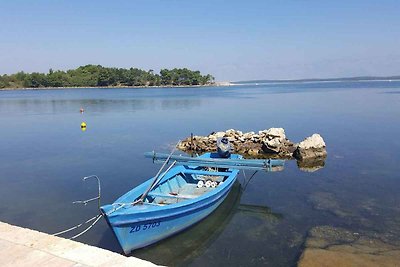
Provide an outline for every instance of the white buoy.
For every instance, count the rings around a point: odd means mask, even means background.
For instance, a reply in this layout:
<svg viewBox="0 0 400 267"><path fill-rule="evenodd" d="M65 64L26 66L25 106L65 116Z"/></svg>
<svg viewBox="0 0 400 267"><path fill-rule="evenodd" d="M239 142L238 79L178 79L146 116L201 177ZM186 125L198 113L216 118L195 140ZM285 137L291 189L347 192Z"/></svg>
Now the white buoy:
<svg viewBox="0 0 400 267"><path fill-rule="evenodd" d="M217 185L218 184L214 181L212 182L211 183L211 187L215 188Z"/></svg>
<svg viewBox="0 0 400 267"><path fill-rule="evenodd" d="M203 181L199 181L197 184L198 189L199 188L202 188L204 186L204 182Z"/></svg>
<svg viewBox="0 0 400 267"><path fill-rule="evenodd" d="M207 181L206 181L205 185L207 188L211 187L211 183L213 183L209 180Z"/></svg>

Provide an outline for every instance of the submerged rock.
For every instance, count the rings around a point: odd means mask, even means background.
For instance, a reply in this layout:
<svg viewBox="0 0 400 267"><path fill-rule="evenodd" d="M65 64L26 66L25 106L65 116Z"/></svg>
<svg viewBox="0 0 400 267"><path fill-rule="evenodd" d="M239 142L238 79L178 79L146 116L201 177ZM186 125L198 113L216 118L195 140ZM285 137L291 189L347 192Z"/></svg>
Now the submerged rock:
<svg viewBox="0 0 400 267"><path fill-rule="evenodd" d="M343 228L337 228L329 226L318 226L313 228L309 232L308 237L305 243L305 249L302 254L298 263L299 267L326 266L376 266L399 266L400 258L400 247L386 243L376 238L372 238L364 234L350 231Z"/></svg>
<svg viewBox="0 0 400 267"><path fill-rule="evenodd" d="M313 205L312 206L314 209L328 212L332 214L341 218L349 218L353 217L351 210L347 209L346 206L344 208L337 199L337 198L334 193L328 192L314 192L308 196L308 202Z"/></svg>

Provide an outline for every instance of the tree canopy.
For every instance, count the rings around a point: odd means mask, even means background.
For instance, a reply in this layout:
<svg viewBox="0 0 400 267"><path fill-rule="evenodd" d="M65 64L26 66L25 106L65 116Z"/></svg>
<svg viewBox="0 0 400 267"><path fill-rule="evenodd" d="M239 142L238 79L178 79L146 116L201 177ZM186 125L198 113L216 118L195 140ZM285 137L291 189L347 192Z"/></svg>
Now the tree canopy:
<svg viewBox="0 0 400 267"><path fill-rule="evenodd" d="M9 75L0 75L0 88L28 88L51 87L83 87L138 86L181 86L202 85L213 84L214 78L211 74L203 75L198 71L193 71L186 68L162 69L159 74L155 74L153 70L146 71L136 68L128 68L130 69L104 67L100 65L86 65L71 70L63 71L50 69L48 73L40 73L36 72L30 73L20 72Z"/></svg>

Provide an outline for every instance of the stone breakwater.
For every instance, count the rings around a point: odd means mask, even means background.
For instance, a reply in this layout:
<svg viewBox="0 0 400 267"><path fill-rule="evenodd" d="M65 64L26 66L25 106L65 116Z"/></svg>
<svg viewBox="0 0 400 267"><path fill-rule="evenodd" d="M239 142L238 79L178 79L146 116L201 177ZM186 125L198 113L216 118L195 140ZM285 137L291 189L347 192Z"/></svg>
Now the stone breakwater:
<svg viewBox="0 0 400 267"><path fill-rule="evenodd" d="M322 137L318 134L314 134L299 143L295 143L287 139L284 128L271 128L257 132L249 132L243 133L242 131L231 129L224 131L210 133L208 136L201 136L193 135L185 139L178 144L177 148L185 152L208 152L216 150L216 143L218 138L227 137L232 145L233 149L233 153L241 154L248 158L267 158L290 159L296 158L300 162L299 167L307 169L312 168L313 169L324 163L327 154L326 149L326 145Z"/></svg>

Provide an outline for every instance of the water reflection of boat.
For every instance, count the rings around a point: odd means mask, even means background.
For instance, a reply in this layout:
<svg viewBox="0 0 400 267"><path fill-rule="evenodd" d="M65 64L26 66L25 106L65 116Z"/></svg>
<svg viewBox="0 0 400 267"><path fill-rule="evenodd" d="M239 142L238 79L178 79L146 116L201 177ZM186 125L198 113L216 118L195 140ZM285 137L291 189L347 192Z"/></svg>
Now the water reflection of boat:
<svg viewBox="0 0 400 267"><path fill-rule="evenodd" d="M237 213L243 213L269 220L279 220L283 215L274 213L268 207L255 205L240 204L240 200L243 192L243 187L236 181L227 197L221 205L209 216L199 223L178 235L177 235L153 245L139 250L134 251L133 256L145 259L158 264L173 266L184 262L188 262L192 259L202 255L219 236Z"/></svg>

